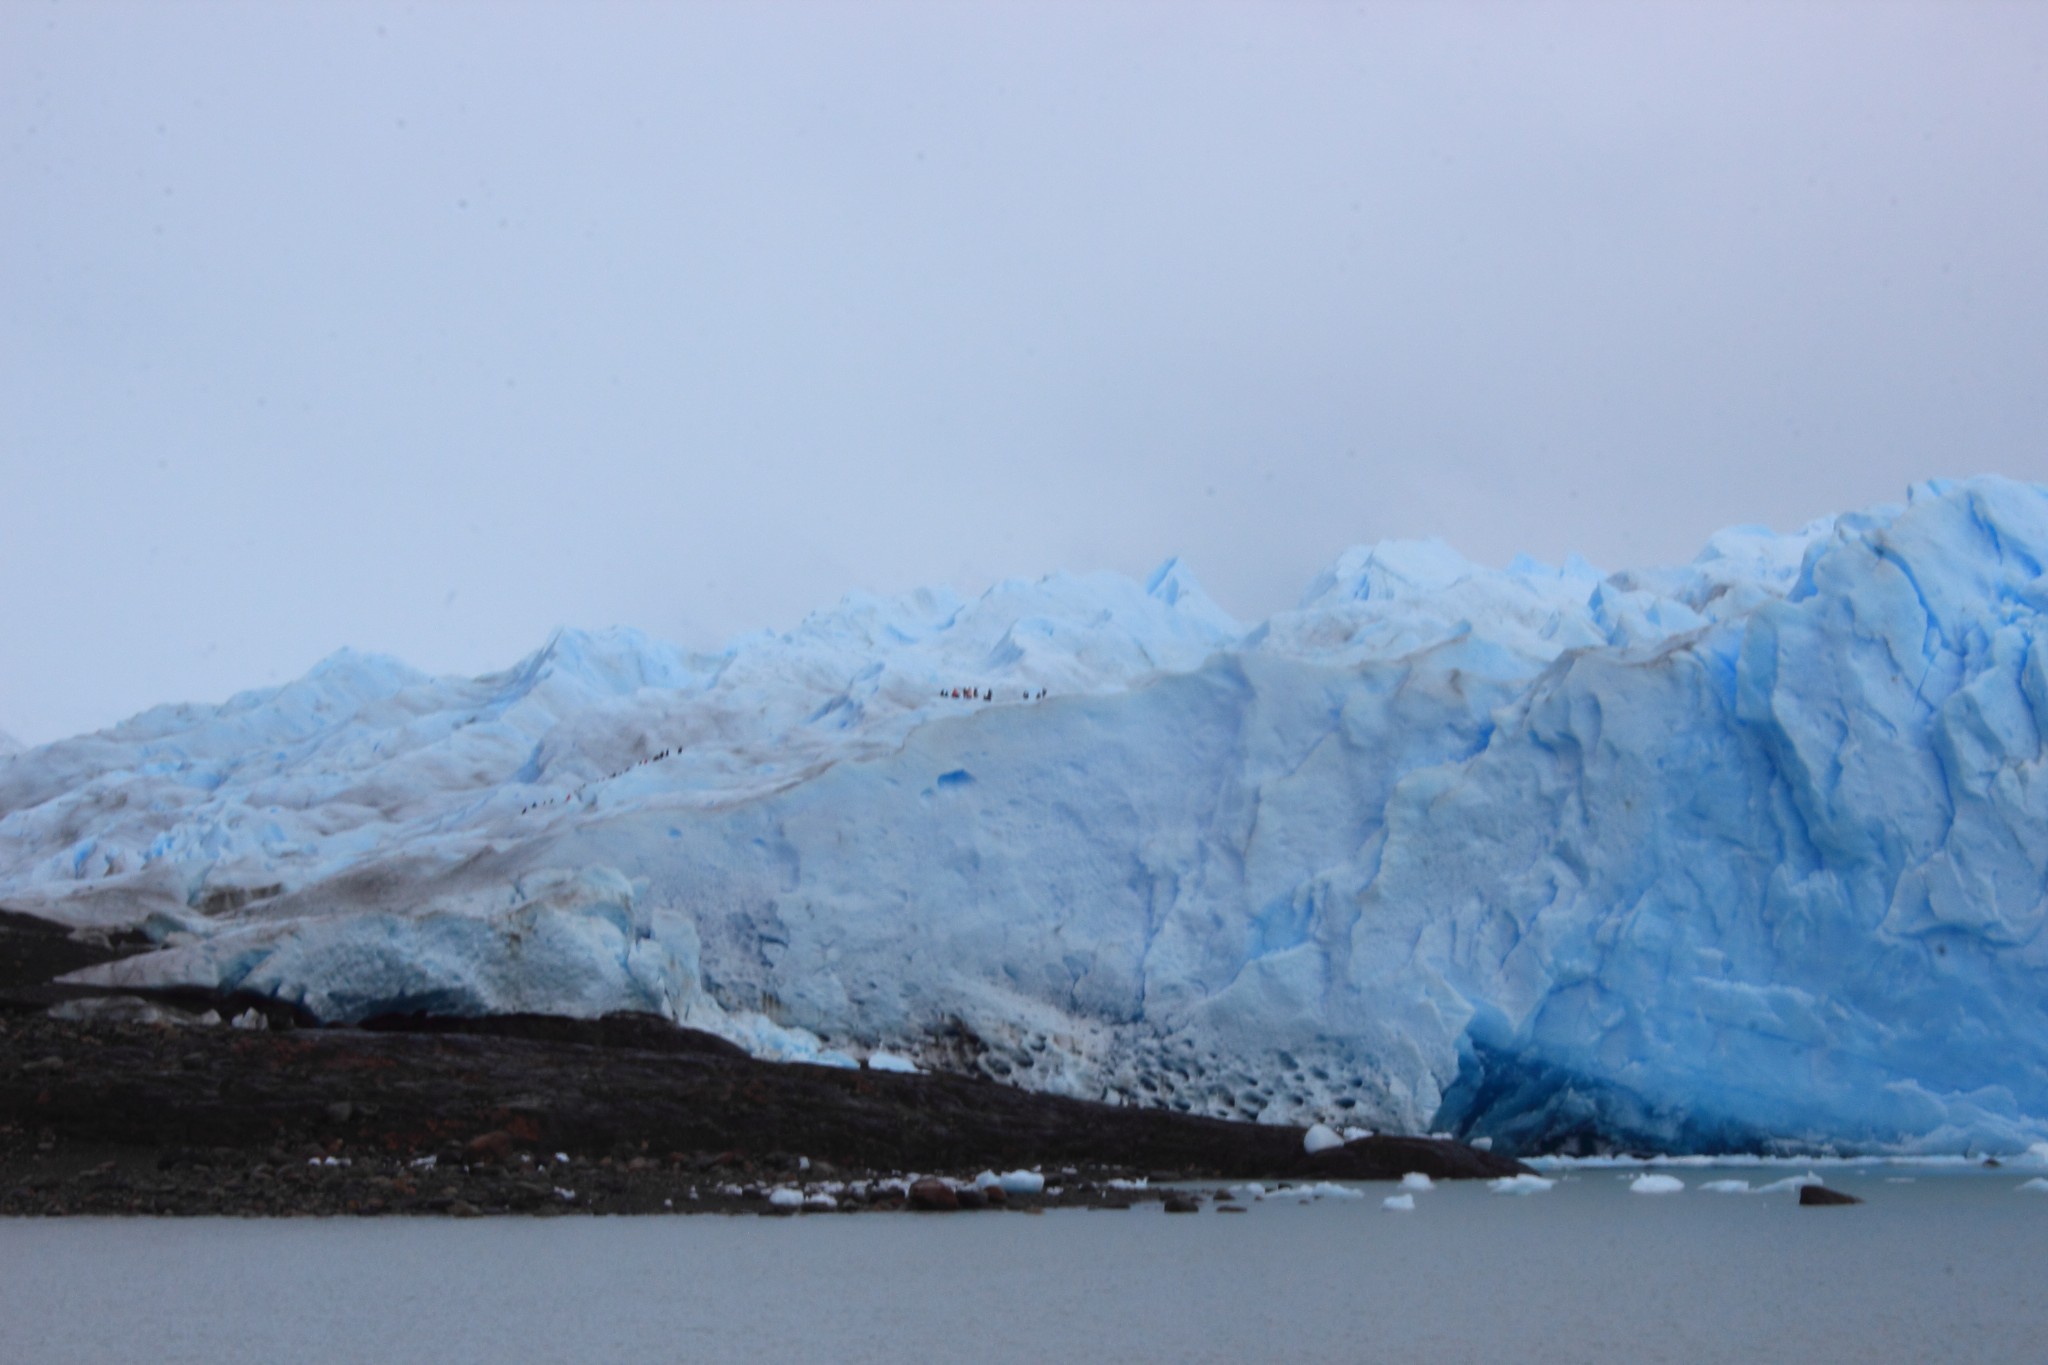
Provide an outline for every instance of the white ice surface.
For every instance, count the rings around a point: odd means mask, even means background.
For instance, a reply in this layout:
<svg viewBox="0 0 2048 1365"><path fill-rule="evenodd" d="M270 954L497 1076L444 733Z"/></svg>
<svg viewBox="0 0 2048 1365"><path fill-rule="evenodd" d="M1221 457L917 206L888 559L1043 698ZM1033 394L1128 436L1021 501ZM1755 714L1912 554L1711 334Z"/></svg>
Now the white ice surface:
<svg viewBox="0 0 2048 1365"><path fill-rule="evenodd" d="M849 1066L878 1052L1054 1091L1248 1118L1504 1135L1519 1145L1592 1125L1644 1150L1805 1149L2016 1152L2048 1138L2048 580L2048 492L1993 478L1914 489L1909 505L1834 518L1793 534L1723 531L1690 566L1604 575L1582 562L1476 567L1434 541L1349 550L1288 611L1248 628L1214 606L1177 562L1141 584L1106 574L1008 582L969 602L940 591L851 599L792 630L693 655L631 631L563 632L510 670L476 679L433 679L388 659L344 651L295 682L210 705L165 705L110 729L0 758L0 902L82 926L145 925L161 950L84 974L102 983L215 986L270 995L336 1021L395 1011L649 1011L722 1034L760 1055Z"/></svg>
<svg viewBox="0 0 2048 1365"><path fill-rule="evenodd" d="M1685 1187L1684 1180L1668 1175L1647 1173L1635 1177L1630 1184L1631 1193L1646 1195L1664 1195L1680 1193Z"/></svg>

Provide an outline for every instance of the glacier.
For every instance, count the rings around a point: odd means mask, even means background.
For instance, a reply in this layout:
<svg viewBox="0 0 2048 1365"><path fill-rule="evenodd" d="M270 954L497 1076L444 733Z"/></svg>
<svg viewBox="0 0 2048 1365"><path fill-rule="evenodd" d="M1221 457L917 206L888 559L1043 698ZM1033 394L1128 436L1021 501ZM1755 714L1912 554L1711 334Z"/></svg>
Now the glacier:
<svg viewBox="0 0 2048 1365"><path fill-rule="evenodd" d="M706 654L622 630L562 633L506 672L434 679L387 658L342 651L294 682L211 705L161 706L107 730L0 756L0 904L96 931L139 926L157 947L79 976L112 987L198 986L270 996L337 1023L394 1013L653 1011L775 1057L853 1066L868 1055L980 1072L1011 1084L1230 1117L1488 1136L1508 1149L2015 1151L2048 1137L2048 750L2048 489L1990 477L1916 486L1904 505L1829 518L1795 533L1725 530L1688 566L1606 574L1580 560L1480 568L1434 540L1354 548L1311 583L1296 608L1250 626L1218 608L1177 560L1140 583L1108 573L1007 581L968 601L943 590L865 597Z"/></svg>

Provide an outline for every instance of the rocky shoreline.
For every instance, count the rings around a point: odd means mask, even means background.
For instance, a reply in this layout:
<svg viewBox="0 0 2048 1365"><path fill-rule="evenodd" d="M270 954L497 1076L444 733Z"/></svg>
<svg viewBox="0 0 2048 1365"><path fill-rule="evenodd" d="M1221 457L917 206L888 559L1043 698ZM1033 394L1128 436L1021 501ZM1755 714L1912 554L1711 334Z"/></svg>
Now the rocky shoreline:
<svg viewBox="0 0 2048 1365"><path fill-rule="evenodd" d="M1439 1179L1500 1177L1526 1170L1516 1161L1448 1140L1377 1135L1309 1154L1300 1128L1246 1124L1039 1094L968 1076L850 1070L753 1060L723 1041L648 1017L388 1020L369 1028L307 1028L282 1009L250 1017L248 1001L193 998L88 1004L49 984L53 970L71 970L83 945L10 915L0 935L0 1214L309 1215L817 1212L926 1206L1119 1208L1147 1200L1200 1201L1204 1181L1396 1180L1412 1170ZM208 1009L250 1027L164 1023ZM1042 1171L1042 1190L1026 1178L993 1185L978 1172Z"/></svg>

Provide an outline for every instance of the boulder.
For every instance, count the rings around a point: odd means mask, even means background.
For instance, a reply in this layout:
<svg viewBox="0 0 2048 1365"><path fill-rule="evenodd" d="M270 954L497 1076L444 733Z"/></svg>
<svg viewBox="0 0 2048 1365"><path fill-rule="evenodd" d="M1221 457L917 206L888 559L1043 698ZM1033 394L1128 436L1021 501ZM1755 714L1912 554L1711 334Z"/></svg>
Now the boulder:
<svg viewBox="0 0 2048 1365"><path fill-rule="evenodd" d="M918 1180L910 1186L907 1196L908 1207L917 1211L957 1211L961 1206L958 1193L946 1182L930 1178Z"/></svg>

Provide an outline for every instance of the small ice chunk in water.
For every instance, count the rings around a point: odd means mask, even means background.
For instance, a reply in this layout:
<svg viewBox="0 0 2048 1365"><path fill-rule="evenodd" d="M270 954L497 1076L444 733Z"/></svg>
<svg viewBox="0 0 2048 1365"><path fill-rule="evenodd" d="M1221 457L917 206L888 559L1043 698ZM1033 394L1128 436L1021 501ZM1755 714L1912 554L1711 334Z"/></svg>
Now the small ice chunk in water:
<svg viewBox="0 0 2048 1365"><path fill-rule="evenodd" d="M1801 1187L1808 1185L1819 1185L1823 1183L1820 1177L1814 1172L1810 1170L1803 1175L1787 1177L1761 1187L1755 1192L1764 1194L1790 1192L1796 1194Z"/></svg>
<svg viewBox="0 0 2048 1365"><path fill-rule="evenodd" d="M1547 1191L1555 1187L1555 1180L1531 1174L1519 1174L1514 1176L1499 1178L1489 1181L1489 1189L1496 1194L1521 1196Z"/></svg>
<svg viewBox="0 0 2048 1365"><path fill-rule="evenodd" d="M1287 1192L1312 1198L1361 1199L1365 1198L1365 1193L1352 1187L1332 1182L1317 1182L1312 1184L1295 1187Z"/></svg>
<svg viewBox="0 0 2048 1365"><path fill-rule="evenodd" d="M1403 1190L1410 1191L1428 1191L1433 1189L1433 1181L1428 1175L1418 1172L1408 1172L1401 1178L1400 1185Z"/></svg>
<svg viewBox="0 0 2048 1365"><path fill-rule="evenodd" d="M1338 1147L1344 1146L1344 1138L1325 1124L1318 1123L1308 1128L1303 1141L1304 1150L1311 1154Z"/></svg>
<svg viewBox="0 0 2048 1365"><path fill-rule="evenodd" d="M1414 1195L1406 1193L1385 1197L1382 1202L1383 1209L1404 1212L1413 1211L1415 1207Z"/></svg>
<svg viewBox="0 0 2048 1365"><path fill-rule="evenodd" d="M1630 1188L1632 1193L1648 1195L1662 1195L1678 1193L1684 1191L1685 1185L1681 1179L1665 1174L1646 1173L1636 1177L1631 1183Z"/></svg>
<svg viewBox="0 0 2048 1365"><path fill-rule="evenodd" d="M1700 1187L1702 1191L1727 1194L1750 1193L1750 1182L1745 1179L1721 1179L1707 1182Z"/></svg>
<svg viewBox="0 0 2048 1365"><path fill-rule="evenodd" d="M2048 1178L2035 1177L2026 1181L2016 1188L2021 1191L2048 1193Z"/></svg>

